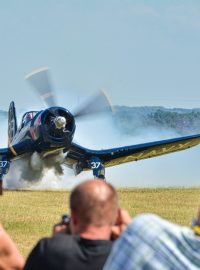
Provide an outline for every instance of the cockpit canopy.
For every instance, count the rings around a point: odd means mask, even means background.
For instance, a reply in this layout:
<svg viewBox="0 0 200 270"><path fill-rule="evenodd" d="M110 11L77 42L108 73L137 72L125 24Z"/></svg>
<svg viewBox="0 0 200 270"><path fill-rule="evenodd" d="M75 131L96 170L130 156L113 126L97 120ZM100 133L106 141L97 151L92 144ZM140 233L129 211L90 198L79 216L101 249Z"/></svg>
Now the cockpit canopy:
<svg viewBox="0 0 200 270"><path fill-rule="evenodd" d="M22 119L20 128L21 127L22 128L30 121L31 121L38 112L39 111L28 111L30 112L26 112L23 116Z"/></svg>

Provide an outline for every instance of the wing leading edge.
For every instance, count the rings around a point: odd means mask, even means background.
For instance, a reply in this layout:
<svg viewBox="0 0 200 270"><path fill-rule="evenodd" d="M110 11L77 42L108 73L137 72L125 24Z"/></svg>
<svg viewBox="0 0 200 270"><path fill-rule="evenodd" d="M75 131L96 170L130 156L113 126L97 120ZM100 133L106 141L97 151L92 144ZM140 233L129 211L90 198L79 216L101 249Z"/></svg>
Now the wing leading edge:
<svg viewBox="0 0 200 270"><path fill-rule="evenodd" d="M80 169L85 170L90 169L89 162L91 158L96 157L101 160L105 167L108 167L118 165L124 163L150 158L170 153L187 149L200 144L200 134L189 136L184 137L180 137L171 139L152 142L140 144L121 147L103 150L91 150L80 146L76 144L73 144L70 150L67 155L65 164L69 166L70 161L71 163L71 167L78 162L82 168Z"/></svg>

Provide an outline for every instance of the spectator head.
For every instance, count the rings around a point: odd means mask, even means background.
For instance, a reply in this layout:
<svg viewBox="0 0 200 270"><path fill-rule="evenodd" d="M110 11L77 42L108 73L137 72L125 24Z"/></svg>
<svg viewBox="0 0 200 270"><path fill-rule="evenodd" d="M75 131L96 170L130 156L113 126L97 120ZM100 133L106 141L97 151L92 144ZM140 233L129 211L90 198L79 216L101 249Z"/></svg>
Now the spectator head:
<svg viewBox="0 0 200 270"><path fill-rule="evenodd" d="M118 210L118 203L117 194L114 188L110 184L105 182L101 180L96 180L92 179L94 180L89 180L82 183L75 187L71 194L70 198L71 220L71 227L73 233L79 233L84 230L90 226L98 228L103 227L110 227L115 224L117 218Z"/></svg>

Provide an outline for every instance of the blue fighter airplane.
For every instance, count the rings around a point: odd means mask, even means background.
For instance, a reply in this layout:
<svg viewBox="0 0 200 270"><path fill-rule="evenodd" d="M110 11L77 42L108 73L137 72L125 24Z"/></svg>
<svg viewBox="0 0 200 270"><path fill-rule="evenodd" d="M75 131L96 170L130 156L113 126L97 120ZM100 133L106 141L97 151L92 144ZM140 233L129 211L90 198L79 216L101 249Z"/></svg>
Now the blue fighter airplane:
<svg viewBox="0 0 200 270"><path fill-rule="evenodd" d="M103 150L94 150L88 149L73 142L74 135L76 126L74 121L77 119L111 110L110 104L106 96L103 92L99 93L76 111L73 114L66 109L56 105L50 78L48 68L42 68L29 74L25 78L37 92L46 104L47 108L40 111L30 111L25 113L22 118L21 124L17 126L16 112L14 102L11 102L8 113L8 147L0 150L0 194L2 194L2 183L4 175L9 171L10 163L19 158L29 158L31 167L34 171L35 158L39 165L40 161L61 155L63 157L58 159L52 165L62 170L62 165L65 165L73 170L76 176L84 170L92 170L95 178L105 179L105 168L118 165L123 163L145 159L154 157L190 148L200 143L200 134L190 136L174 138L166 140L157 141Z"/></svg>

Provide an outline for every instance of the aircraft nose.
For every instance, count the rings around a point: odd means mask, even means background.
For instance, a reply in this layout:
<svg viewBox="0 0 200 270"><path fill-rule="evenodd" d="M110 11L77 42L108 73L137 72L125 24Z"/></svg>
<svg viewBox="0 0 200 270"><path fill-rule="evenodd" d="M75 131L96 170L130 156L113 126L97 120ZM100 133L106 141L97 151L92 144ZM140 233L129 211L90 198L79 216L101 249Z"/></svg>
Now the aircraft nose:
<svg viewBox="0 0 200 270"><path fill-rule="evenodd" d="M66 121L65 117L61 116L57 116L54 120L55 125L57 129L60 129L65 127L66 123Z"/></svg>

